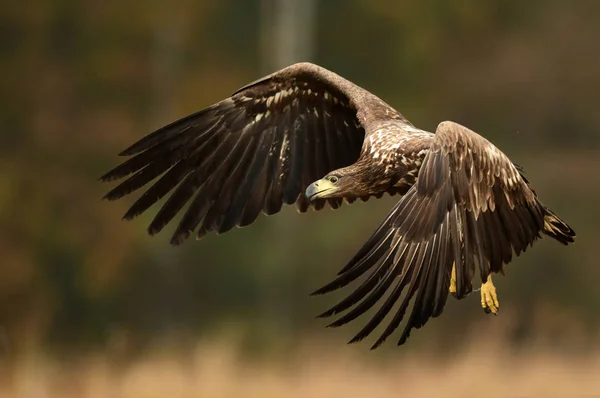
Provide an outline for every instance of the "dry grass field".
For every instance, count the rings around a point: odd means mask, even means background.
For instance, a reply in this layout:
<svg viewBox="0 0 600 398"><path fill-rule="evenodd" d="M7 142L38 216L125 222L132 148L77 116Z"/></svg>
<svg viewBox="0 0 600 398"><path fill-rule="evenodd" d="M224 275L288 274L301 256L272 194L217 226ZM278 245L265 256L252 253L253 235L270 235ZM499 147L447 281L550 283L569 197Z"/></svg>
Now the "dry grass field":
<svg viewBox="0 0 600 398"><path fill-rule="evenodd" d="M104 356L90 357L66 364L34 356L22 356L4 375L0 390L0 397L21 398L162 398L205 398L382 397L443 397L447 398L482 397L600 397L600 349L594 348L575 354L536 343L517 352L508 350L502 333L481 328L473 331L473 336L493 336L488 342L476 341L467 348L459 350L460 354L440 359L432 352L424 353L390 347L384 355L369 352L366 346L341 347L331 343L305 343L289 357L268 357L258 360L243 360L237 354L236 345L224 340L201 344L184 360L159 350L127 366L115 367Z"/></svg>

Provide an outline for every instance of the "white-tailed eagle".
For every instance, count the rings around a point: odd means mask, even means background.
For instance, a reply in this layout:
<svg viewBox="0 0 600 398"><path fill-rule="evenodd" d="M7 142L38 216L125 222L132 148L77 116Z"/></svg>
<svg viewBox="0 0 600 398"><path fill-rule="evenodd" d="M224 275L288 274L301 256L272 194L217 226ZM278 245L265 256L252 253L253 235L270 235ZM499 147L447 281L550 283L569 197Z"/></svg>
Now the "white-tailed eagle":
<svg viewBox="0 0 600 398"><path fill-rule="evenodd" d="M486 312L498 312L498 302L490 274L502 272L503 267L544 234L566 244L574 242L575 232L543 204L515 164L489 141L465 127L448 121L439 124L434 134L415 127L402 115L376 96L332 72L310 63L299 63L283 69L248 85L218 103L157 130L135 143L119 155L130 157L101 178L105 181L127 178L105 196L110 200L118 199L155 181L130 208L123 218L132 219L170 193L169 197L147 229L151 235L158 232L189 204L171 239L172 244L180 244L194 231L199 238L211 231L222 233L234 227L251 224L261 212L271 214L279 212L283 204L296 204L300 212L326 207L338 208L342 202L381 196L385 193L400 195L400 199L373 234L333 281L314 293L321 294L344 287L367 273L364 280L344 299L321 316L343 313L331 326L339 326L353 320L378 303L380 308L351 341L361 341L390 315L387 325L373 347L377 347L406 319L398 344L406 342L411 329L423 326L429 318L440 316L450 292L459 300L470 293L477 268L482 282L481 303Z"/></svg>

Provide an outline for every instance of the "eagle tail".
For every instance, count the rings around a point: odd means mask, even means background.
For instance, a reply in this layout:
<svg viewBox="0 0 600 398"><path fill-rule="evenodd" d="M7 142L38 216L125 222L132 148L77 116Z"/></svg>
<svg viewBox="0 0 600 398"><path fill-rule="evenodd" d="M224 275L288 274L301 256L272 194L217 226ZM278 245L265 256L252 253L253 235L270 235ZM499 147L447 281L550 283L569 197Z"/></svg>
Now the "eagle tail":
<svg viewBox="0 0 600 398"><path fill-rule="evenodd" d="M544 218L544 228L543 232L547 235L555 239L561 243L567 245L574 242L574 239L576 235L574 230L565 222L561 219L548 208L540 203L543 210Z"/></svg>

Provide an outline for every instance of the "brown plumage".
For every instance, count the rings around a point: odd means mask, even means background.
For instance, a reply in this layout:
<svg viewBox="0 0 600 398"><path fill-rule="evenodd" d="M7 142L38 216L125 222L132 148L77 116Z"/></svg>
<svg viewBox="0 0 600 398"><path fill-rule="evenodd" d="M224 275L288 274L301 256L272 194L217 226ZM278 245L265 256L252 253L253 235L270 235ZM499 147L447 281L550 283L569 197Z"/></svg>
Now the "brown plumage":
<svg viewBox="0 0 600 398"><path fill-rule="evenodd" d="M103 176L102 181L128 178L105 196L112 201L126 195L160 177L131 207L123 218L130 219L140 214L170 192L170 196L149 226L150 235L159 232L186 204L190 203L171 239L172 244L179 244L194 231L200 237L211 231L220 233L252 223L260 212L275 214L286 204L296 203L302 213L312 206L319 211L326 203L337 209L344 199L348 202L388 193L403 195L380 226L332 282L314 293L321 294L343 287L367 273L365 280L342 301L321 315L326 316L348 311L330 326L340 326L363 314L389 293L377 312L352 341L358 341L370 334L397 305L394 315L373 347L380 345L402 322L410 303L414 303L399 342L404 343L412 328L423 326L428 319L441 314L448 296L453 265L456 270L456 298L463 298L471 291L475 270L479 269L482 283L530 245L544 233L565 244L573 242L575 232L541 203L518 168L495 146L469 129L452 122L442 122L434 134L418 129L378 97L325 69L309 63L293 65L248 85L216 104L164 127L142 139L120 154L130 158Z"/></svg>

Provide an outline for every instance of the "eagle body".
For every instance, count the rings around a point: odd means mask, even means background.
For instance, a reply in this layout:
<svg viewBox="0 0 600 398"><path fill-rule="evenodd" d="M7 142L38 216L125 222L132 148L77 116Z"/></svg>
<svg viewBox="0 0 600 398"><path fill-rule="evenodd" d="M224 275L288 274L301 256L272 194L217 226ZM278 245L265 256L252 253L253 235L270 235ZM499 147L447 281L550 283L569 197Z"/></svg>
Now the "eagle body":
<svg viewBox="0 0 600 398"><path fill-rule="evenodd" d="M314 293L326 293L356 282L357 286L348 296L320 316L345 313L329 326L339 326L352 321L377 304L378 310L351 342L362 340L387 319L387 325L373 347L379 346L405 321L398 344L404 344L411 330L423 326L429 318L440 315L450 293L460 300L470 294L477 269L482 283L482 307L488 312L498 312L497 296L490 278L544 234L564 244L574 242L575 232L541 202L517 166L489 141L458 123L440 122L434 134L415 127L400 113L373 94L330 71L310 63L297 63L242 87L231 96L153 132L120 153L129 158L101 177L105 181L125 179L105 196L112 201L152 183L123 216L131 220L165 196L170 195L147 229L152 235L163 229L179 212L184 213L170 241L178 245L193 233L199 238L210 232L223 233L234 227L249 225L262 213L277 214L284 204L295 204L300 212L327 207L338 209L342 203L390 194L401 197L380 225L333 281Z"/></svg>
<svg viewBox="0 0 600 398"><path fill-rule="evenodd" d="M384 192L392 194L398 193L403 194L415 183L418 172L428 151L434 136L433 134L416 128L402 120L378 124L365 141L361 155L360 163L370 165L373 169L373 173L381 177L379 183L385 187Z"/></svg>

